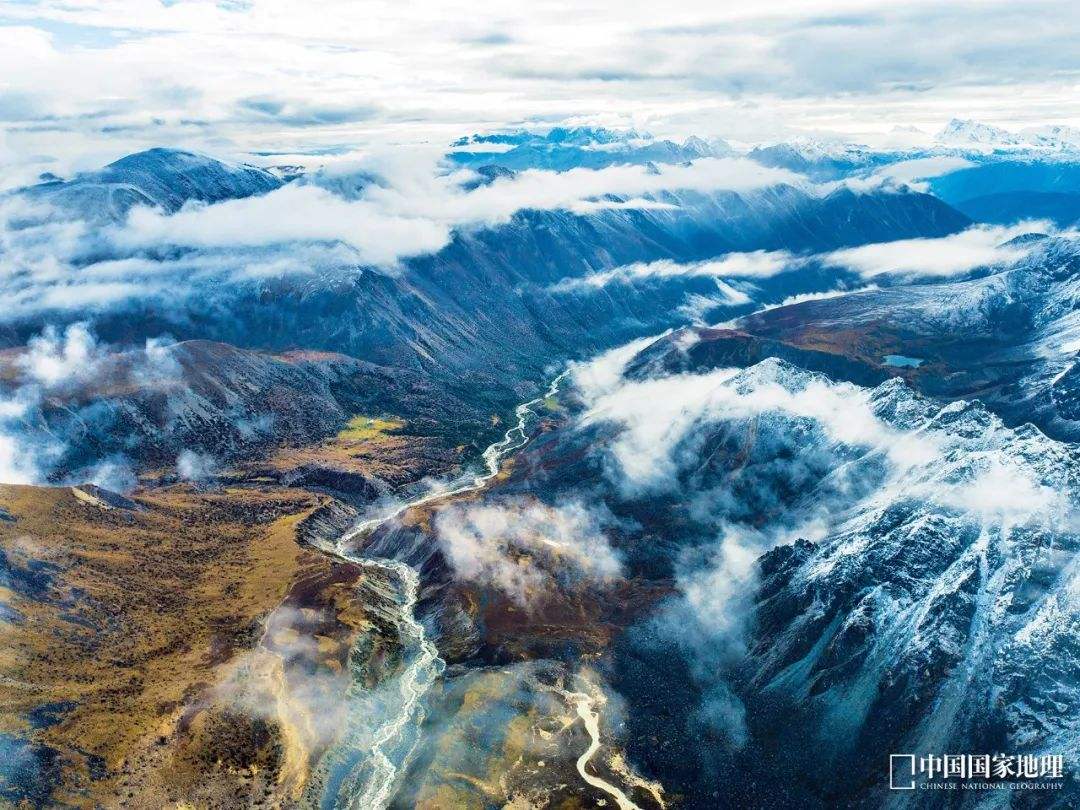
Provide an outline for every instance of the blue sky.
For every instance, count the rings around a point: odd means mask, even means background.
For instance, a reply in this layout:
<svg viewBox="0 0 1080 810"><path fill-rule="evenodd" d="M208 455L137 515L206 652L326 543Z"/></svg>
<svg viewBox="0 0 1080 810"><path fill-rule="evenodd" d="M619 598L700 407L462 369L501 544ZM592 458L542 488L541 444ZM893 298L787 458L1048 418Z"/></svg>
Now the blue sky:
<svg viewBox="0 0 1080 810"><path fill-rule="evenodd" d="M255 151L295 152L399 143L443 143L461 133L511 126L580 123L636 127L661 135L702 135L754 141L811 133L837 134L859 140L889 139L896 125L933 132L955 115L1015 128L1051 123L1080 125L1080 5L1073 2L906 3L761 0L755 3L507 2L485 10L475 3L330 0L314 4L265 0L212 3L199 0L78 0L15 2L0 2L0 159L7 166L79 168L149 145L180 145L233 156Z"/></svg>

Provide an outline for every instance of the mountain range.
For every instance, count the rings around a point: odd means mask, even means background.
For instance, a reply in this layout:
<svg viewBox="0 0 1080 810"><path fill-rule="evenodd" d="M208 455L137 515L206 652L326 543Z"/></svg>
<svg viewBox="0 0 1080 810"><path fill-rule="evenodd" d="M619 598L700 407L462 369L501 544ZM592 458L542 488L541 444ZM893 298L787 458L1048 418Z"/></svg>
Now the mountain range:
<svg viewBox="0 0 1080 810"><path fill-rule="evenodd" d="M0 669L0 801L27 807L849 807L912 806L891 787L890 755L970 754L1065 759L1048 790L919 789L918 807L1073 806L1080 792L1074 768L1080 639L1076 594L1080 416L1080 240L1080 143L1067 127L1015 133L956 119L924 146L885 149L805 138L758 145L586 127L480 133L454 140L435 163L367 159L282 166L252 154L233 161L158 147L67 178L51 176L0 197L0 542L0 613L6 646Z"/></svg>

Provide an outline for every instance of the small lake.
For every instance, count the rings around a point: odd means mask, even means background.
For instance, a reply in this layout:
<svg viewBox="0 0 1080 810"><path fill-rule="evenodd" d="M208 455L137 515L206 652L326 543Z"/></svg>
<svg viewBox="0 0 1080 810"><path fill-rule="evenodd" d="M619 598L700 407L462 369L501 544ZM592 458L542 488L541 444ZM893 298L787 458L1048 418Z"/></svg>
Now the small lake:
<svg viewBox="0 0 1080 810"><path fill-rule="evenodd" d="M893 367L917 368L925 361L921 358L915 358L902 355L891 354L883 357L885 365Z"/></svg>

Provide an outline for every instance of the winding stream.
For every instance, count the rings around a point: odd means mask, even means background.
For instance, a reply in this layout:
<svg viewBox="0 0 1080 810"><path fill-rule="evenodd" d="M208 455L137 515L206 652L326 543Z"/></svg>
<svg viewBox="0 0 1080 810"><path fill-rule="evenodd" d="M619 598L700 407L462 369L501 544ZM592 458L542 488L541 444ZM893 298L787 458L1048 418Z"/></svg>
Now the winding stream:
<svg viewBox="0 0 1080 810"><path fill-rule="evenodd" d="M445 490L435 490L398 506L387 512L359 523L352 529L344 534L338 543L338 553L346 556L342 549L351 539L368 534L387 522L403 514L412 508L481 489L499 473L502 461L511 454L525 446L530 438L526 430L529 418L536 415L534 409L557 394L559 386L568 374L568 369L555 377L544 394L517 406L515 410L516 424L507 430L502 439L488 446L482 456L486 471L469 482L457 485Z"/></svg>
<svg viewBox="0 0 1080 810"><path fill-rule="evenodd" d="M576 692L563 689L556 690L574 709L583 723L590 738L590 743L586 750L577 758L576 767L579 774L586 783L610 795L615 801L620 810L642 810L619 787L606 780L587 772L587 766L593 757L602 747L599 724L600 718L600 710L606 701L602 693L597 695L591 685L587 684L586 691Z"/></svg>
<svg viewBox="0 0 1080 810"><path fill-rule="evenodd" d="M327 756L328 776L320 805L323 810L381 810L390 802L398 786L399 775L406 771L418 747L422 725L426 716L425 695L442 674L445 664L414 613L420 586L419 574L410 566L398 560L366 558L350 551L351 541L368 534L412 508L481 489L499 473L503 460L529 443L528 425L537 407L556 394L568 371L559 374L541 396L516 406L516 423L482 453L485 472L465 483L422 495L378 516L361 522L342 536L330 553L368 569L390 574L398 592L390 595L396 606L395 622L403 652L404 668L396 678L371 691L355 670L348 697L348 731ZM373 717L380 721L372 727Z"/></svg>

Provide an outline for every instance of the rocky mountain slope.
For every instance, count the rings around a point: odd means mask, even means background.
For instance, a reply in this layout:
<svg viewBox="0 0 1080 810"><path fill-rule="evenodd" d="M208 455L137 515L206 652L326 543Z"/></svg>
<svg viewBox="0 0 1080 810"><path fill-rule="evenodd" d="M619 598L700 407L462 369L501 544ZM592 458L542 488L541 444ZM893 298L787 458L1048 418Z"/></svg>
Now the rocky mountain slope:
<svg viewBox="0 0 1080 810"><path fill-rule="evenodd" d="M1012 424L1031 420L1053 436L1075 440L1077 428L1072 410L1076 344L1075 287L1080 268L1080 252L1074 239L1031 237L1023 241L1029 252L1020 260L977 270L958 280L904 284L794 304L749 315L734 324L735 331L697 331L683 353L653 350L665 362L690 369L726 356L728 362L742 365L764 355L787 356L842 379L865 383L883 374L900 375L928 394L949 398L978 397Z"/></svg>
<svg viewBox="0 0 1080 810"><path fill-rule="evenodd" d="M206 156L173 149L155 148L123 157L96 172L82 173L69 180L53 179L21 191L28 199L60 208L70 216L82 218L101 224L121 219L135 206L152 206L173 213L189 202L213 203L265 193L281 187L282 183L275 175L258 167L226 163Z"/></svg>
<svg viewBox="0 0 1080 810"><path fill-rule="evenodd" d="M608 536L641 608L650 583L659 599L646 615L607 615L605 641L578 633L563 600L586 612L595 601L625 604L598 580L587 590L557 579L527 610L539 627L491 648L501 628L483 613L472 618L481 657L498 662L508 653L546 660L597 650L599 671L625 702L619 742L639 766L692 806L879 806L886 803L890 752L981 750L1038 755L1063 751L1075 746L1071 707L1080 697L1071 668L1078 652L1072 595L1080 538L1074 529L1080 459L1074 447L1048 438L1030 425L1012 429L977 402L942 403L917 394L900 378L862 389L772 358L737 372L700 359L692 371L639 362L602 392L579 389L587 408L539 437L483 499L491 508L522 509L520 498L535 498L555 509L584 492L612 520ZM430 560L423 562L412 520L379 553L399 552L440 580ZM455 586L484 594L481 604L515 591L507 581L483 579ZM445 620L431 617L451 658L460 627ZM453 542L435 528L428 543L454 568ZM523 545L528 566L546 566L542 553ZM952 806L930 795L924 806ZM418 525L440 527L437 514Z"/></svg>
<svg viewBox="0 0 1080 810"><path fill-rule="evenodd" d="M100 402L88 391L50 392L39 425L79 449L59 466L69 471L115 451L156 463L184 446L235 456L256 451L270 443L322 437L351 412L388 411L430 425L434 411L442 409L451 425L477 425L531 394L552 364L694 319L691 309L703 305L720 315L747 309L748 299L718 298L712 279L674 278L661 285L624 285L616 289L560 288L559 283L634 262L702 260L735 251L820 251L898 236L942 236L969 224L964 217L925 193L857 193L843 189L828 193L782 185L751 192L665 192L655 195L656 208L604 208L586 214L565 210L526 210L503 225L460 229L443 250L406 261L399 270L343 264L310 272L216 274L217 264L267 261L260 251L213 251L162 246L121 250L116 239L91 240L69 259L72 278L120 271L106 287L133 288L133 293L93 311L97 339L121 349L163 336L182 341L177 357L185 383L166 395L157 388L118 398L102 389ZM122 227L131 206L152 204L165 211L272 192L283 183L269 172L181 152L150 149L68 182L49 182L17 193L11 200L51 201L53 209L14 224L13 239L35 240L37 232L81 217ZM14 348L36 337L46 324L62 327L87 315L68 307L11 313L0 328L4 343ZM767 301L837 283L836 277L794 272L755 281L754 296ZM181 287L165 307L158 291L141 298L144 277L125 278L124 263L154 268ZM269 359L261 351L280 355L295 351L323 353L322 359ZM281 391L266 402L248 402L266 388ZM260 433L260 418L280 426Z"/></svg>

